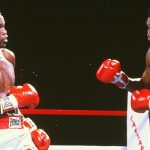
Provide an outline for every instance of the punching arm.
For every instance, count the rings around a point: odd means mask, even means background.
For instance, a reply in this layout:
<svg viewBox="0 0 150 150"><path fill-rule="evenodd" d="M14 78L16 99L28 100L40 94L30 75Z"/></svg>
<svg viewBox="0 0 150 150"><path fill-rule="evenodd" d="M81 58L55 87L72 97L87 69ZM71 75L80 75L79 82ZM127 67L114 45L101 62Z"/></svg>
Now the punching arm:
<svg viewBox="0 0 150 150"><path fill-rule="evenodd" d="M124 89L127 87L129 80L128 82L128 77L121 69L121 65L119 61L118 60L110 59L106 59L106 60L102 62L102 63L98 69L96 73L96 76L98 80L104 83L110 83L114 84L119 87L119 88Z"/></svg>
<svg viewBox="0 0 150 150"><path fill-rule="evenodd" d="M131 78L126 75L121 69L121 66L119 61L111 59L107 59L103 62L102 63L98 69L96 73L96 76L98 80L104 83L112 83L116 85L118 87L122 89L126 89L128 91L132 92L136 90L139 90L143 88L147 88L150 89L150 54L148 55L147 53L146 62L146 67L143 74L142 74L141 78Z"/></svg>

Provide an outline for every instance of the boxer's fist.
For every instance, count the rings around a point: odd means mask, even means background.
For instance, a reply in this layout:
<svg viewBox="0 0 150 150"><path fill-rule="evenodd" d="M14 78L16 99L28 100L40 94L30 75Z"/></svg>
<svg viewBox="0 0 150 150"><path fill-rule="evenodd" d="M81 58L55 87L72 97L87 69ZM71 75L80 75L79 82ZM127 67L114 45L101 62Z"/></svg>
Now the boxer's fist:
<svg viewBox="0 0 150 150"><path fill-rule="evenodd" d="M24 84L22 85L24 86L14 86L9 92L9 94L13 95L16 99L18 103L18 106L19 108L22 107L35 108L39 103L39 96L36 90L31 84L26 83Z"/></svg>
<svg viewBox="0 0 150 150"><path fill-rule="evenodd" d="M142 113L146 111L147 110L149 110L150 104L149 105L150 99L150 90L146 89L143 89L139 91L138 90L134 91L131 96L131 107L135 112Z"/></svg>
<svg viewBox="0 0 150 150"><path fill-rule="evenodd" d="M32 140L37 148L39 149L37 150L48 150L49 147L51 143L50 138L47 134L46 132L41 129L37 129L37 127L35 123L29 118L24 118L24 122L23 123L25 127L29 128L31 134Z"/></svg>
<svg viewBox="0 0 150 150"><path fill-rule="evenodd" d="M122 71L121 70L121 66L119 61L110 59L106 59L100 66L97 71L96 74L97 79L104 83L112 83L119 87L120 88L126 88L126 86L128 83L128 78L126 74Z"/></svg>
<svg viewBox="0 0 150 150"><path fill-rule="evenodd" d="M121 66L119 61L115 60L108 59L103 62L102 63L97 71L96 76L99 80L105 83L110 83L114 80L114 76L121 71Z"/></svg>
<svg viewBox="0 0 150 150"><path fill-rule="evenodd" d="M31 134L32 135L32 139L34 143L38 149L39 150L48 150L48 149L50 145L50 139L46 132L41 129L36 129L38 130L34 130Z"/></svg>

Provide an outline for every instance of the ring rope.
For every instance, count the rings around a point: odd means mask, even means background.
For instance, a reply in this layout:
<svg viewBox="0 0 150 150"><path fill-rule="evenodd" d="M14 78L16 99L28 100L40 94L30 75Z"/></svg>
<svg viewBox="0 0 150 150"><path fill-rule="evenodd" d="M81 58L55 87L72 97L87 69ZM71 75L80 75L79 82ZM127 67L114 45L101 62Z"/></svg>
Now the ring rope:
<svg viewBox="0 0 150 150"><path fill-rule="evenodd" d="M127 111L122 111L116 110L118 111L108 110L74 110L58 109L20 109L21 113L23 114L38 115L67 115L71 116L69 115L80 116L127 116Z"/></svg>

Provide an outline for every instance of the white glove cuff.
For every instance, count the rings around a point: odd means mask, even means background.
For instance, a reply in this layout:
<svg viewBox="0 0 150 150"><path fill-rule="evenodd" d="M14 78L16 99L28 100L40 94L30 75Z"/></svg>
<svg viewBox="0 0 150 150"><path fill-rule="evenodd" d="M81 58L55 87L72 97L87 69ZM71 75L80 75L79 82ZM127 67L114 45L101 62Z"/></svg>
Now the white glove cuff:
<svg viewBox="0 0 150 150"><path fill-rule="evenodd" d="M9 95L8 97L2 98L0 100L0 114L3 114L12 110L16 110L14 109L18 108L18 103L16 99L13 95Z"/></svg>
<svg viewBox="0 0 150 150"><path fill-rule="evenodd" d="M128 84L129 81L127 75L122 71L118 73L116 73L116 75L114 76L114 80L111 83L113 83L113 84L118 84L118 87L122 89L125 89ZM119 84L118 83L119 83Z"/></svg>

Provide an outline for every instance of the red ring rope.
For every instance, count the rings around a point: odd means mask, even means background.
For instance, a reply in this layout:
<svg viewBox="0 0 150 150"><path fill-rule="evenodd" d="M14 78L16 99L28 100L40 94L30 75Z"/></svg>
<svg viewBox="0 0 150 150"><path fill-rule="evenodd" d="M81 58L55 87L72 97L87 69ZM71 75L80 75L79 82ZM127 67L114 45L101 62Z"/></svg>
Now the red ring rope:
<svg viewBox="0 0 150 150"><path fill-rule="evenodd" d="M126 116L127 114L127 112L126 111L122 111L116 110L118 111L108 110L70 110L54 109L20 109L21 113L24 114L39 115L70 115L85 116Z"/></svg>

